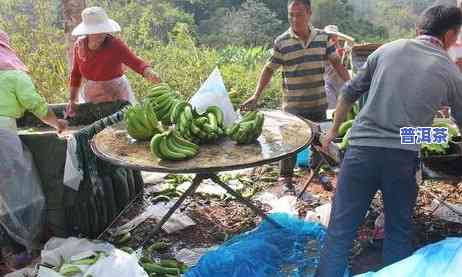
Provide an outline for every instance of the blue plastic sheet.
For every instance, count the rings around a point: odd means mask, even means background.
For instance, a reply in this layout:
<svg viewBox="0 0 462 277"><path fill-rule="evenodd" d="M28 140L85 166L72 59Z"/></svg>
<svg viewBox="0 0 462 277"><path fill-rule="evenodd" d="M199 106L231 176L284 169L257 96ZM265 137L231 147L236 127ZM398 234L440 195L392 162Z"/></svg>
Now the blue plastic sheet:
<svg viewBox="0 0 462 277"><path fill-rule="evenodd" d="M391 265L377 272L371 272L355 276L358 277L387 277L391 276L402 277L412 277L416 276L423 277L458 277L462 276L462 238L448 238L441 241L424 247L415 252L413 255L401 261Z"/></svg>
<svg viewBox="0 0 462 277"><path fill-rule="evenodd" d="M198 263L184 275L188 277L215 277L219 276L236 277L263 277L270 276L274 277L285 276L296 277L300 276L309 277L314 275L319 263L320 254L324 241L326 231L324 227L318 223L305 221L291 215L274 213L269 216L283 227L277 227L265 220L254 230L237 236L226 242L216 250L209 252L200 259Z"/></svg>
<svg viewBox="0 0 462 277"><path fill-rule="evenodd" d="M308 167L310 162L311 152L309 148L305 148L305 149L298 153L297 156L296 165L297 167L306 168Z"/></svg>

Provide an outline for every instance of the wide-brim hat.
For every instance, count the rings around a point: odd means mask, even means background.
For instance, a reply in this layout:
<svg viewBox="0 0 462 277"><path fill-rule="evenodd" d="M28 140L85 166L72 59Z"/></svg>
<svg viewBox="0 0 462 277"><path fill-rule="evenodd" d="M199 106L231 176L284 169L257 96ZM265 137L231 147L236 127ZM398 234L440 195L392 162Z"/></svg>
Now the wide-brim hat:
<svg viewBox="0 0 462 277"><path fill-rule="evenodd" d="M0 46L3 46L7 48L10 48L10 39L7 33L0 29Z"/></svg>
<svg viewBox="0 0 462 277"><path fill-rule="evenodd" d="M330 35L337 35L338 37L348 41L354 42L356 40L352 37L347 35L340 32L339 31L338 26L334 25L327 25L326 27L325 25L324 32L325 32Z"/></svg>
<svg viewBox="0 0 462 277"><path fill-rule="evenodd" d="M72 32L72 36L77 36L94 34L105 33L112 33L121 31L120 25L115 21L109 18L104 9L100 7L90 7L83 10L81 15L82 17L82 21Z"/></svg>

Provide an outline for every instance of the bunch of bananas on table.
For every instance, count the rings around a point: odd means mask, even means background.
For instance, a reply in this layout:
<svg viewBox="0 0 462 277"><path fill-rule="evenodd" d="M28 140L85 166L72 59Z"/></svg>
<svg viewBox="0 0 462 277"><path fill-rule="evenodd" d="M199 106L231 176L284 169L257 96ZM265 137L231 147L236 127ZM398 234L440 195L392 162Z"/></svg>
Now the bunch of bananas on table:
<svg viewBox="0 0 462 277"><path fill-rule="evenodd" d="M240 144L251 144L261 135L264 122L264 114L256 111L247 112L240 122L234 124L225 131L223 110L216 106L209 106L204 113L200 114L187 102L180 99L176 92L166 84L160 84L151 89L143 105L136 105L127 109L124 115L129 135L138 140L151 140L149 146L153 155L159 159L176 161L189 159L195 157L199 151L198 144L213 143L225 135ZM174 124L169 130L165 131L164 127L167 127Z"/></svg>
<svg viewBox="0 0 462 277"><path fill-rule="evenodd" d="M175 161L189 159L195 157L199 152L199 146L179 136L174 130L170 130L160 134L156 134L152 139L150 143L150 149L153 155L163 160L171 160Z"/></svg>
<svg viewBox="0 0 462 277"><path fill-rule="evenodd" d="M171 122L175 123L175 128L179 135L188 140L201 144L215 141L224 135L224 128L223 124L224 116L222 111L219 107L213 106L208 107L206 111L202 114L198 114L191 106L188 102L181 102L176 105L172 114L171 115Z"/></svg>
<svg viewBox="0 0 462 277"><path fill-rule="evenodd" d="M234 124L226 130L226 135L230 137L234 141L235 141L239 144L251 144L261 135L263 127L264 121L264 114L256 111L251 111L244 115L243 119L239 122Z"/></svg>
<svg viewBox="0 0 462 277"><path fill-rule="evenodd" d="M166 84L160 84L151 89L151 90L147 96L147 101L151 106L154 110L157 117L164 125L169 125L172 123L170 119L176 105L182 101L177 98L179 98L176 92L170 87Z"/></svg>
<svg viewBox="0 0 462 277"><path fill-rule="evenodd" d="M144 106L138 105L132 106L127 109L124 114L124 119L127 125L127 130L129 135L133 138L137 140L149 140L156 134L163 132L162 125L158 121L156 115L153 110L149 104L142 105Z"/></svg>

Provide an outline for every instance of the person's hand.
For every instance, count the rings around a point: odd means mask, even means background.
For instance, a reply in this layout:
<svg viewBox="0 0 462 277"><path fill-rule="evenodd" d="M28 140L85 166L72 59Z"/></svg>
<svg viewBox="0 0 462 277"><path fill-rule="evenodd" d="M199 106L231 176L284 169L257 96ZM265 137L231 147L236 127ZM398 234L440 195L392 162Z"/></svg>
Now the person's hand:
<svg viewBox="0 0 462 277"><path fill-rule="evenodd" d="M442 106L438 112L438 114L440 114L442 118L449 118L449 107L447 106Z"/></svg>
<svg viewBox="0 0 462 277"><path fill-rule="evenodd" d="M73 101L70 101L67 105L65 111L67 116L70 117L74 117L76 114L76 108L77 104Z"/></svg>
<svg viewBox="0 0 462 277"><path fill-rule="evenodd" d="M243 103L241 104L240 109L243 111L253 110L256 109L258 100L258 98L254 95L248 99Z"/></svg>
<svg viewBox="0 0 462 277"><path fill-rule="evenodd" d="M456 62L455 62L461 72L462 72L462 58L457 58Z"/></svg>
<svg viewBox="0 0 462 277"><path fill-rule="evenodd" d="M154 73L152 74L148 74L146 78L148 80L152 83L154 84L158 84L161 83L161 79L156 75Z"/></svg>
<svg viewBox="0 0 462 277"><path fill-rule="evenodd" d="M64 131L68 128L68 122L67 120L59 119L57 120L57 124L56 128L59 134L60 133Z"/></svg>
<svg viewBox="0 0 462 277"><path fill-rule="evenodd" d="M149 81L154 84L158 84L161 83L161 79L153 72L151 68L147 68L144 73L144 77Z"/></svg>
<svg viewBox="0 0 462 277"><path fill-rule="evenodd" d="M326 153L328 152L328 148L331 143L337 136L338 135L336 131L335 133L334 130L330 129L327 134L323 139L322 144L322 151Z"/></svg>

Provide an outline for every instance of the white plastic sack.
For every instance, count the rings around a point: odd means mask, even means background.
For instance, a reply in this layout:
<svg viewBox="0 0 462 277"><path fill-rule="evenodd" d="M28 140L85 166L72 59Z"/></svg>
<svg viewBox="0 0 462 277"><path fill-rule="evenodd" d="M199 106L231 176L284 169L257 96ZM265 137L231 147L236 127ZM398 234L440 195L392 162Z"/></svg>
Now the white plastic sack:
<svg viewBox="0 0 462 277"><path fill-rule="evenodd" d="M63 181L64 185L76 191L79 191L79 186L84 177L83 171L79 169L78 159L76 154L77 146L76 141L74 136L70 136L67 140L66 160Z"/></svg>
<svg viewBox="0 0 462 277"><path fill-rule="evenodd" d="M462 238L448 238L436 243L428 245L418 250L411 256L403 260L389 266L377 272L371 272L355 276L358 277L387 277L391 276L402 277L412 277L416 276L421 277L460 277L462 274Z"/></svg>
<svg viewBox="0 0 462 277"><path fill-rule="evenodd" d="M224 123L225 127L230 125L237 119L237 115L233 107L227 91L224 84L222 77L218 68L215 68L208 78L205 82L190 100L190 104L197 109L198 112L201 113L205 111L209 106L217 106L221 108L224 114Z"/></svg>
<svg viewBox="0 0 462 277"><path fill-rule="evenodd" d="M0 128L0 224L12 239L24 246L29 250L33 247L33 241L41 231L45 199L41 187L41 183L30 152L22 143L14 130L4 129Z"/></svg>
<svg viewBox="0 0 462 277"><path fill-rule="evenodd" d="M87 275L102 277L112 277L116 276L121 277L148 277L148 275L142 267L138 263L138 259L133 255L131 255L121 250L115 249L110 256L101 259L87 270L85 273Z"/></svg>
<svg viewBox="0 0 462 277"><path fill-rule="evenodd" d="M314 209L316 210L312 211L308 211L305 217L306 222L307 221L312 221L321 223L323 226L328 227L330 218L331 208L331 203L329 202Z"/></svg>
<svg viewBox="0 0 462 277"><path fill-rule="evenodd" d="M459 214L462 214L462 205L447 203L442 204L436 199L434 199L431 204L431 210L434 211L434 215L437 217L447 221L458 223L462 223L462 216Z"/></svg>
<svg viewBox="0 0 462 277"><path fill-rule="evenodd" d="M83 274L72 275L75 277L85 276L104 277L111 277L115 276L122 277L148 277L148 275L138 263L138 259L133 255L117 249L109 243L103 242L93 242L86 239L70 238L66 239L53 238L45 245L41 254L42 258L42 264L48 264L54 266L60 264L61 259L68 261L84 258L86 253L90 253L98 251L106 253L108 257L102 257L94 264L90 266L82 266ZM38 276L41 277L61 277L61 275L43 268Z"/></svg>
<svg viewBox="0 0 462 277"><path fill-rule="evenodd" d="M290 215L297 215L298 213L296 208L297 198L294 196L290 195L286 195L278 199L272 203L271 204L272 210L270 210L269 214L278 213L284 213Z"/></svg>
<svg viewBox="0 0 462 277"><path fill-rule="evenodd" d="M111 244L103 242L99 243L95 243L90 241L86 239L82 239L71 237L66 239L62 238L55 238L50 239L44 246L41 252L41 262L45 264L56 266L61 262L61 257L69 259L74 256L84 252L93 251L99 251L107 253L112 252L115 248Z"/></svg>

